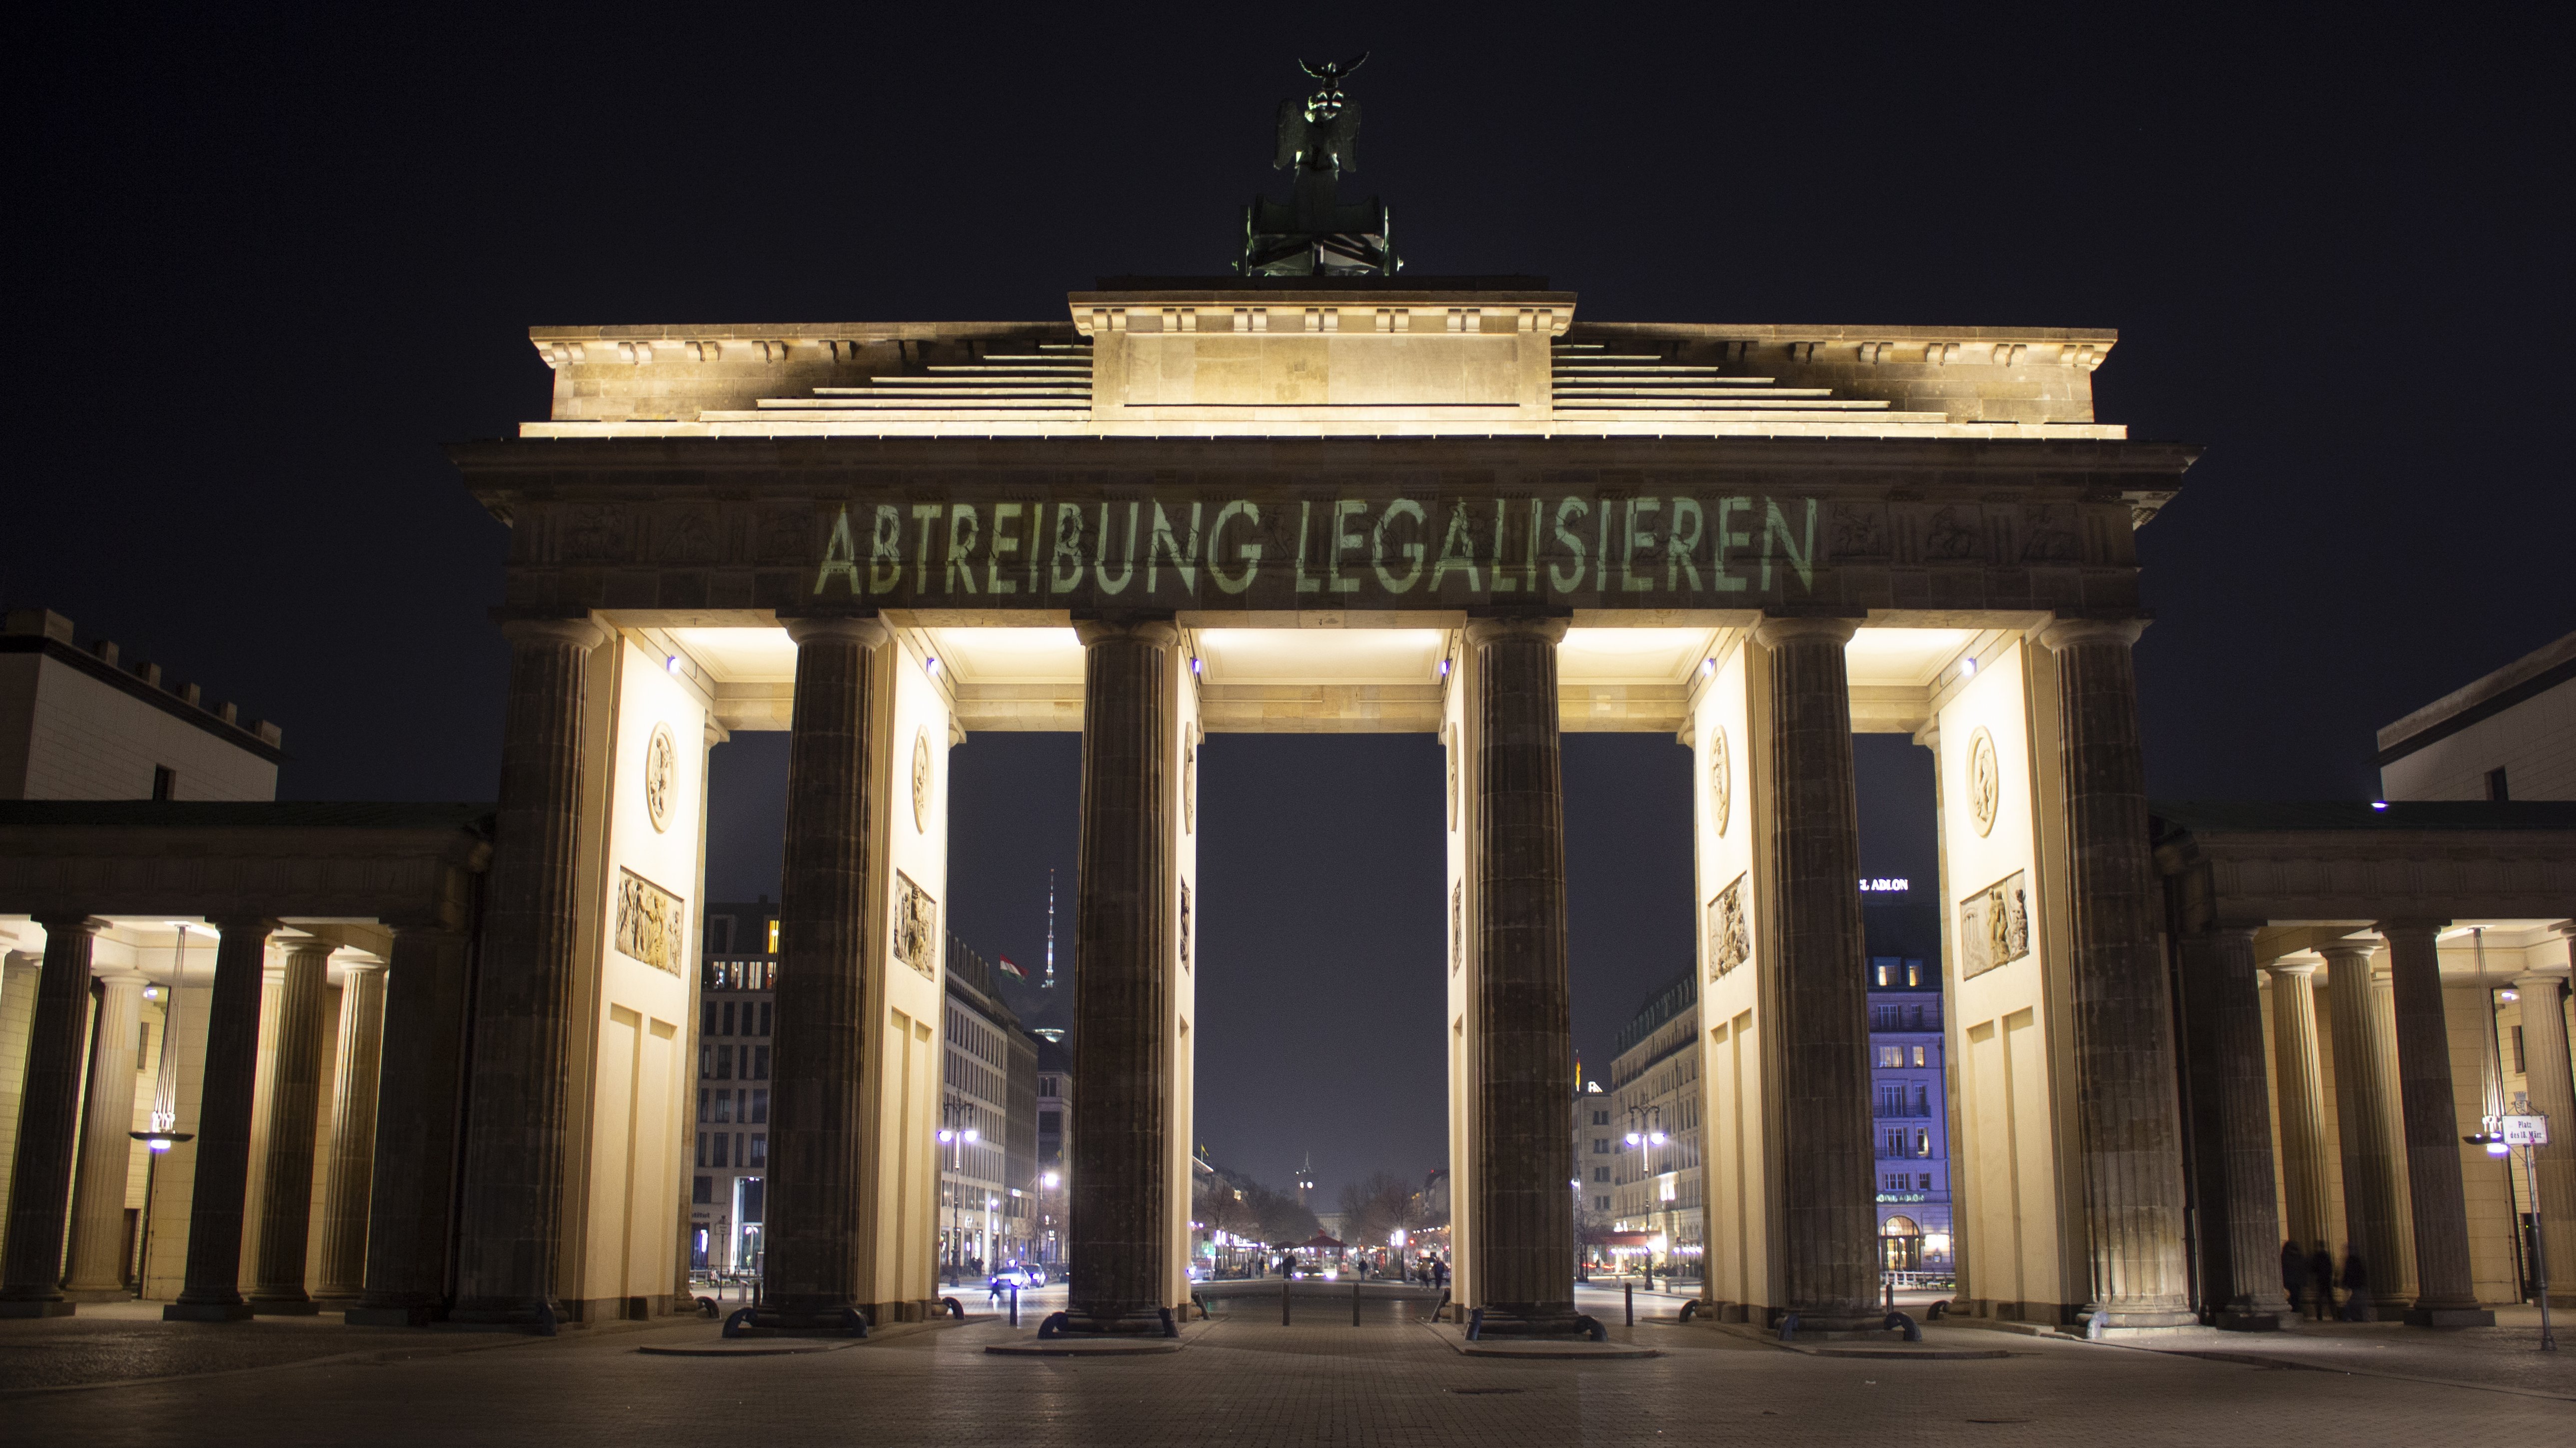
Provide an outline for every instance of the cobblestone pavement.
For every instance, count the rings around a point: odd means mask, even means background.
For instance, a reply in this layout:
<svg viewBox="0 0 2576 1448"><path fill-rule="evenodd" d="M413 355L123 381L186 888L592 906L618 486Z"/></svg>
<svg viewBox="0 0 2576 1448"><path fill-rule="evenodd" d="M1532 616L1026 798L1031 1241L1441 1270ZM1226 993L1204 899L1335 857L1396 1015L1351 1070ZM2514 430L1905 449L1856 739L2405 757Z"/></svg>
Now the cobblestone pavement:
<svg viewBox="0 0 2576 1448"><path fill-rule="evenodd" d="M315 1323L254 1324L247 1330L107 1321L7 1325L0 1333L0 1385L12 1390L0 1404L0 1438L14 1445L416 1443L798 1442L1088 1444L1334 1445L1751 1443L2198 1444L2268 1434L2301 1441L2527 1445L2565 1440L2576 1404L2564 1398L2329 1371L2291 1371L2150 1351L1935 1328L1934 1339L2012 1351L1997 1360L1909 1361L1801 1356L1725 1331L1642 1322L1612 1335L1664 1349L1657 1359L1589 1362L1463 1359L1420 1324L1384 1318L1354 1330L1345 1316L1284 1327L1246 1314L1195 1325L1181 1354L1102 1360L1000 1358L980 1350L1013 1334L992 1317L809 1355L720 1359L639 1355L639 1345L715 1344L715 1325L701 1321L572 1333L553 1340L438 1333L367 1334ZM85 1338L92 1367L123 1354L138 1374L188 1360L235 1367L256 1343L290 1355L258 1370L44 1392L23 1368ZM2475 1356L2476 1343L2446 1337L2437 1353ZM2382 1355L2421 1365L2402 1342Z"/></svg>

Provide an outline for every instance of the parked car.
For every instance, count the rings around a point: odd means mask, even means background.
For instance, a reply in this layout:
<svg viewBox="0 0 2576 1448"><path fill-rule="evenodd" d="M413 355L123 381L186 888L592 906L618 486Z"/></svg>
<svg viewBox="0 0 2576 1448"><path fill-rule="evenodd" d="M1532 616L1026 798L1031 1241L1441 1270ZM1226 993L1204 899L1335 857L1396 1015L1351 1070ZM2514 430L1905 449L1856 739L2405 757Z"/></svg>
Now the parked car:
<svg viewBox="0 0 2576 1448"><path fill-rule="evenodd" d="M1047 1284L1047 1274L1042 1267L1034 1265L1021 1265L1001 1268L990 1274L990 1284L993 1288L1002 1289L1016 1286L1024 1290L1039 1288Z"/></svg>

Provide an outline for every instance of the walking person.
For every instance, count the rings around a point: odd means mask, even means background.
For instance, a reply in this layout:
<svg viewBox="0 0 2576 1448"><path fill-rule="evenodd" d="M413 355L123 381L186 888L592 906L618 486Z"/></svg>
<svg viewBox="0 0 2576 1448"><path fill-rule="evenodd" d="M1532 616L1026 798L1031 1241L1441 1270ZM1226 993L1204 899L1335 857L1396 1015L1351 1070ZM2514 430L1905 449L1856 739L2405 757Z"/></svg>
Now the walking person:
<svg viewBox="0 0 2576 1448"><path fill-rule="evenodd" d="M2295 1241L2284 1241L2279 1261L2282 1284L2294 1317L2300 1315L2304 1284L2307 1276L2307 1267L2305 1254Z"/></svg>
<svg viewBox="0 0 2576 1448"><path fill-rule="evenodd" d="M2335 1268L2331 1253L2325 1241L2318 1241L2308 1260L2307 1273L2314 1295L2313 1304L2317 1321L2327 1321L2333 1317L2335 1306L2333 1288Z"/></svg>
<svg viewBox="0 0 2576 1448"><path fill-rule="evenodd" d="M2341 1284L2347 1294L2342 1313L2343 1320L2354 1322L2375 1322L2375 1310L2368 1290L2369 1284L2366 1262L2355 1245L2348 1245L2346 1258L2342 1271Z"/></svg>

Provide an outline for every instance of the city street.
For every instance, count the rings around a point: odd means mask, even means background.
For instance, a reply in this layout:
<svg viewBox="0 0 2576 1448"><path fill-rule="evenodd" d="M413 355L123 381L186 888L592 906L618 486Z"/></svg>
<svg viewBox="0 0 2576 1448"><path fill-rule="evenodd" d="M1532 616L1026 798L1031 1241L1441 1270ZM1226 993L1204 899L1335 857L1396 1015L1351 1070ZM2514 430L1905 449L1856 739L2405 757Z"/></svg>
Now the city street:
<svg viewBox="0 0 2576 1448"><path fill-rule="evenodd" d="M2258 1339L2193 1333L2152 1351L1961 1328L1929 1330L1932 1348L2006 1350L1999 1359L1909 1361L1790 1352L1741 1332L1645 1320L1612 1336L1660 1351L1644 1361L1507 1361L1462 1357L1428 1327L1390 1310L1357 1327L1321 1307L1284 1329L1247 1299L1229 1299L1171 1355L1079 1360L990 1356L983 1347L1032 1335L1031 1312L1060 1300L1061 1288L1030 1295L1016 1335L995 1316L893 1329L862 1345L762 1342L774 1355L667 1356L645 1349L725 1349L712 1322L620 1325L544 1340L485 1334L351 1330L325 1319L267 1319L237 1327L161 1324L138 1310L0 1327L0 1406L12 1442L106 1444L457 1443L544 1440L563 1444L732 1439L949 1443L1006 1433L1022 1444L1352 1444L1723 1442L2210 1443L2264 1424L2309 1441L2536 1444L2562 1437L2576 1402L2576 1360L2539 1358L2525 1326L2436 1335L2378 1326Z"/></svg>

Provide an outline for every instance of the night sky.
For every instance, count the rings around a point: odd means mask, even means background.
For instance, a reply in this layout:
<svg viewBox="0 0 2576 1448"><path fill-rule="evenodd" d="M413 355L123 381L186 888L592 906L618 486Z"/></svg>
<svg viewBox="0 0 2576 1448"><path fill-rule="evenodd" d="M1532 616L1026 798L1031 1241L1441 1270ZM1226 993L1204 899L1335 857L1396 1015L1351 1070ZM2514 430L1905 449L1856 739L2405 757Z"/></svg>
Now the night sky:
<svg viewBox="0 0 2576 1448"><path fill-rule="evenodd" d="M1373 52L1349 90L1366 108L1356 190L1384 196L1415 274L1538 273L1579 294L1585 319L2116 326L2124 339L2094 380L2101 417L2209 450L2142 541L2155 624L2139 648L2151 789L2161 798L2367 798L2375 728L2568 630L2569 475L2563 447L2571 328L2569 131L2558 43L2465 10L2432 27L2349 7L2294 20L2064 6L1901 11L1452 7L1312 31L1252 9L975 10L916 30L876 22L895 7L472 11L266 6L152 14L63 6L13 38L9 385L13 416L0 603L48 607L287 730L289 798L488 799L494 789L505 653L489 621L505 543L436 449L544 415L549 375L524 338L531 323L1050 318L1097 274L1214 274L1231 260L1246 199L1286 187L1267 167L1274 106L1304 86L1292 60ZM1221 1159L1278 1182L1310 1150L1326 1189L1380 1167L1415 1177L1441 1159L1439 762L1428 737L1216 737L1203 754L1200 1134ZM1664 736L1575 736L1565 747L1576 1032L1590 1072L1644 992L1688 963L1687 754ZM1072 736L979 735L957 752L950 924L978 949L1035 964L1053 864L1070 935L1077 746ZM785 736L750 736L718 750L715 898L775 893ZM1860 740L1866 871L1930 879L1929 758L1899 738Z"/></svg>

